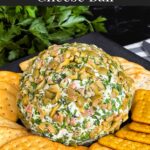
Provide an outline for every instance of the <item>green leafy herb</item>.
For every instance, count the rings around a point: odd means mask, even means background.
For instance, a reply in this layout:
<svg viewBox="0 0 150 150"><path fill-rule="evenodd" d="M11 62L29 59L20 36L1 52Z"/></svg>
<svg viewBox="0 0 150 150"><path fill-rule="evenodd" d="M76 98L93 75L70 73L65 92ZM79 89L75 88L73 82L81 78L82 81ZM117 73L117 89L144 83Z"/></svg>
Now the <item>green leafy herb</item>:
<svg viewBox="0 0 150 150"><path fill-rule="evenodd" d="M39 125L41 122L41 120L40 119L36 119L35 121L34 119L34 123Z"/></svg>
<svg viewBox="0 0 150 150"><path fill-rule="evenodd" d="M37 85L35 82L31 82L31 86L34 88L32 89L36 89Z"/></svg>
<svg viewBox="0 0 150 150"><path fill-rule="evenodd" d="M50 45L54 43L62 43L70 39L81 36L89 32L93 32L95 30L99 32L106 32L105 24L106 18L102 17L98 17L97 19L93 20L88 19L90 15L92 15L90 11L88 6L53 6L49 7L31 6L18 6L14 7L4 6L0 6L0 66L6 63L27 55L37 52L41 51Z"/></svg>

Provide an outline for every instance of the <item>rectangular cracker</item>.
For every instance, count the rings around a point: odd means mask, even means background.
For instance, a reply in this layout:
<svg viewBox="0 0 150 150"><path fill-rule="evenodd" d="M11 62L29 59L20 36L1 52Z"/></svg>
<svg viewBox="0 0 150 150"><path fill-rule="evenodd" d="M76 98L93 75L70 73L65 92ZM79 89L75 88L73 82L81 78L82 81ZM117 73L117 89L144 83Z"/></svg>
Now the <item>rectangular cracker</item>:
<svg viewBox="0 0 150 150"><path fill-rule="evenodd" d="M137 132L133 131L128 128L128 126L126 126L122 128L117 132L116 131L116 135L117 137L129 140L142 143L146 144L150 144L150 134Z"/></svg>
<svg viewBox="0 0 150 150"><path fill-rule="evenodd" d="M109 148L101 145L99 143L96 143L92 144L89 148L89 150L113 150Z"/></svg>
<svg viewBox="0 0 150 150"><path fill-rule="evenodd" d="M140 90L136 90L134 96L133 102L131 110L132 112L135 106L138 101L145 101L149 100L150 102L150 90L138 89Z"/></svg>
<svg viewBox="0 0 150 150"><path fill-rule="evenodd" d="M128 126L130 130L132 130L138 132L146 133L150 133L150 125L138 123L136 122L131 122Z"/></svg>
<svg viewBox="0 0 150 150"><path fill-rule="evenodd" d="M28 135L26 136L20 137L13 140L7 143L0 148L0 150L88 150L88 148L84 146L70 147L72 146L66 146L62 144L55 142L53 142L47 138L46 138L39 136L32 135Z"/></svg>
<svg viewBox="0 0 150 150"><path fill-rule="evenodd" d="M110 135L106 136L102 138L99 139L98 142L103 145L109 147L113 149L122 150L150 150L150 145L140 143L127 140L122 139L114 136L115 135Z"/></svg>
<svg viewBox="0 0 150 150"><path fill-rule="evenodd" d="M133 119L131 120L142 123L150 124L150 101L138 101L135 106L134 110L133 110L131 118Z"/></svg>

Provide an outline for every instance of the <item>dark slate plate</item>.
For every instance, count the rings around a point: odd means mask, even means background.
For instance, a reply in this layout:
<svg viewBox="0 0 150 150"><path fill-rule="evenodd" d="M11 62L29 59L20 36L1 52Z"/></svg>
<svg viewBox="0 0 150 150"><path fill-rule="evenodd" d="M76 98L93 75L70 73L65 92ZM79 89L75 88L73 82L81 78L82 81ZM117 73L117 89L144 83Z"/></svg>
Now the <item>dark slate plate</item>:
<svg viewBox="0 0 150 150"><path fill-rule="evenodd" d="M90 33L82 37L68 41L69 42L81 42L90 44L94 44L100 47L105 51L111 55L115 56L119 56L128 59L130 61L132 61L139 64L143 66L147 69L150 70L150 62L140 57L129 51L125 49L121 46L114 42L110 40L98 33L94 32L92 33ZM35 55L31 55L20 59L8 64L2 67L0 67L0 70L5 70L17 72L20 72L19 65L19 63L30 58L34 56Z"/></svg>

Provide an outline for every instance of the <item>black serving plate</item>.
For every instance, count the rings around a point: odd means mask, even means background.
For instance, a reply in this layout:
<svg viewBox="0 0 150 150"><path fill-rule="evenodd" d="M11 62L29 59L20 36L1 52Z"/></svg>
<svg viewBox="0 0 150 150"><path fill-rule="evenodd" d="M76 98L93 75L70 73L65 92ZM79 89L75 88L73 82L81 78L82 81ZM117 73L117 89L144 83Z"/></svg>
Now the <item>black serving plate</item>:
<svg viewBox="0 0 150 150"><path fill-rule="evenodd" d="M127 50L121 46L114 42L110 40L98 33L94 32L92 33L90 33L82 37L68 41L70 43L75 42L79 42L91 44L94 44L101 48L105 51L111 55L115 56L119 56L129 60L130 61L137 63L141 65L147 69L150 70L150 62L142 58ZM5 70L17 72L20 72L19 65L22 61L26 60L34 56L35 55L31 55L17 60L2 67L0 67L0 70Z"/></svg>

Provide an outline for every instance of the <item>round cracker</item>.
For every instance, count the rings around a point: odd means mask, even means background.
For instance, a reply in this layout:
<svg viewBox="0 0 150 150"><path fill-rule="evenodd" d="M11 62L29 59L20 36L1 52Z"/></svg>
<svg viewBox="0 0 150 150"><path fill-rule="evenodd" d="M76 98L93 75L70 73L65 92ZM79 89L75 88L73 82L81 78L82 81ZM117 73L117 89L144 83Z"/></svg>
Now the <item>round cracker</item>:
<svg viewBox="0 0 150 150"><path fill-rule="evenodd" d="M24 130L14 129L6 127L0 127L0 147L5 144L12 140L17 138L20 137L30 134L28 132Z"/></svg>
<svg viewBox="0 0 150 150"><path fill-rule="evenodd" d="M134 68L129 68L125 70L125 72L127 75L138 74L143 74L141 73L145 74L149 74L150 76L150 71L147 70L142 68L132 67Z"/></svg>
<svg viewBox="0 0 150 150"><path fill-rule="evenodd" d="M16 97L17 97L18 93L18 91L16 87L9 83L8 82L0 81L0 90L5 90L9 92Z"/></svg>
<svg viewBox="0 0 150 150"><path fill-rule="evenodd" d="M115 59L119 61L123 68L125 70L130 68L134 68L134 67L143 69L145 68L140 65L133 62L132 62L120 57L114 57Z"/></svg>
<svg viewBox="0 0 150 150"><path fill-rule="evenodd" d="M143 89L150 90L150 71L147 70L143 67L133 62L131 62L123 58L119 57L113 57L116 59L120 62L123 67L125 72L127 75L128 76L133 79L135 88L136 90L139 89Z"/></svg>
<svg viewBox="0 0 150 150"><path fill-rule="evenodd" d="M144 69L144 67L140 66L140 65L133 62L128 62L130 61L123 63L120 64L123 66L124 70L131 68L135 68Z"/></svg>
<svg viewBox="0 0 150 150"><path fill-rule="evenodd" d="M8 82L14 85L18 88L19 84L20 76L20 74L18 73L7 71L0 71L0 81Z"/></svg>
<svg viewBox="0 0 150 150"><path fill-rule="evenodd" d="M72 147L66 146L62 144L55 142L50 141L49 139L38 136L30 135L28 136L26 136L15 139L1 147L0 150L86 150L89 148L82 146Z"/></svg>
<svg viewBox="0 0 150 150"><path fill-rule="evenodd" d="M143 89L150 90L150 74L144 73L140 72L142 73L138 72L140 73L131 74L130 76L135 82L135 89Z"/></svg>
<svg viewBox="0 0 150 150"><path fill-rule="evenodd" d="M114 59L119 61L123 63L127 62L129 61L124 58L116 56L113 56Z"/></svg>
<svg viewBox="0 0 150 150"><path fill-rule="evenodd" d="M25 128L19 124L11 121L0 116L0 127L6 127L14 129L21 129L26 130L26 128Z"/></svg>
<svg viewBox="0 0 150 150"><path fill-rule="evenodd" d="M4 90L0 90L0 116L1 116L12 121L16 121L18 118L18 114L17 116L18 112L17 107L16 97L9 92L8 92Z"/></svg>

